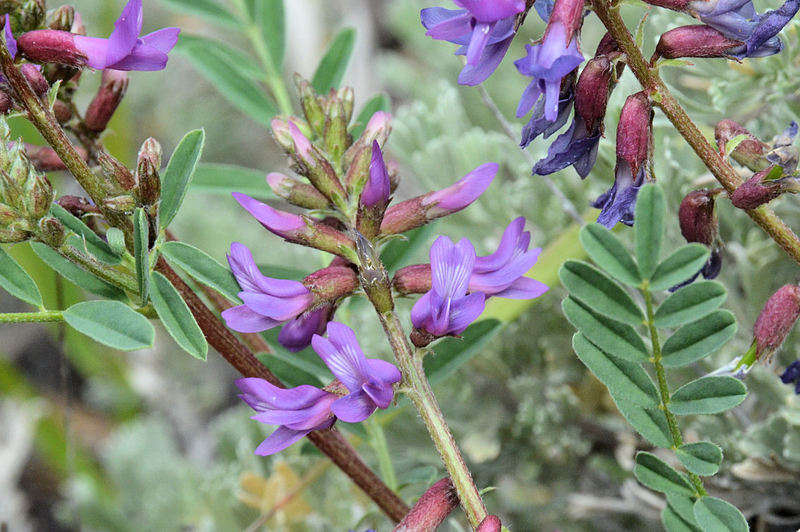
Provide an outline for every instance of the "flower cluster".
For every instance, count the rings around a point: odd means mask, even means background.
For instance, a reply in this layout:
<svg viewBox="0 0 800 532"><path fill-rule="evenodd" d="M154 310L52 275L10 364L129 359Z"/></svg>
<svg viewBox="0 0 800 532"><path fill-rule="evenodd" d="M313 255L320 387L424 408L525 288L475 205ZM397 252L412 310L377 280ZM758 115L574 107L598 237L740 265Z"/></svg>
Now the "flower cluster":
<svg viewBox="0 0 800 532"><path fill-rule="evenodd" d="M281 451L312 431L330 428L339 419L346 422L355 423L366 419L378 408L386 409L391 403L394 395L393 385L402 379L399 370L391 363L378 359L366 359L353 331L347 325L331 321L327 326L328 339L316 334L311 338L314 349L341 384L337 384L321 389L307 384L289 389L280 388L261 378L245 378L237 380L236 384L243 393L239 396L258 413L251 418L265 424L278 425L277 429L257 447L256 455L270 455Z"/></svg>

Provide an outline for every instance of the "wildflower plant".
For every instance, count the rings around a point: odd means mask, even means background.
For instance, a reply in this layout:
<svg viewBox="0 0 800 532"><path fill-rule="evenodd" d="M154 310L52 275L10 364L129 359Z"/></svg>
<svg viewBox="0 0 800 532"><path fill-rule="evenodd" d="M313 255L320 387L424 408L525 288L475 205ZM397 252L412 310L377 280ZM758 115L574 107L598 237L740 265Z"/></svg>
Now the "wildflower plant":
<svg viewBox="0 0 800 532"><path fill-rule="evenodd" d="M0 248L0 286L35 310L0 314L1 323L55 322L115 350L132 351L153 347L158 320L176 348L204 361L211 346L242 377L234 381L242 401L254 411L250 424L238 424L230 437L246 447L246 463L275 465L275 475L291 477L272 456L298 457L306 439L340 469L399 530L434 530L460 505L466 525L482 532L502 530L502 501L514 499L506 482L486 500L487 471L475 466L475 443L460 446L447 422L432 385L464 365L541 296L566 291L560 312L575 329L571 350L606 390L614 409L641 437L626 448L638 487L660 493L660 521L667 530L747 530L751 513L715 477L747 474L722 461L781 432L783 458L800 436L796 416L780 410L736 445L701 427L744 405L748 372L776 358L800 315L800 291L795 279L774 292L753 322L752 339L736 343L737 321L722 305L737 288L730 280L744 245L728 239L727 225L743 210L798 266L800 240L768 203L790 201L798 186L797 122L747 128L732 118L715 117L714 140L702 133L661 76L668 67L689 68L688 57L745 64L788 52L781 31L792 26L800 1L787 0L775 10L759 12L750 0L646 0L655 11L701 22L660 32L650 60L643 54L645 19L633 36L620 16L620 3L597 0L454 0L449 7L426 6L412 22L431 48L455 43L463 67L455 82L477 92L509 135L498 144L507 156L475 163L457 173L437 159L437 187L421 191L411 179L415 160L394 149L389 97L379 93L358 107L355 91L341 83L356 41L353 28L336 33L311 77L293 74L293 97L285 77L286 16L282 0L233 2L166 0L173 7L242 31L253 53L169 26L141 36L148 13L142 0L127 0L107 38L86 28L78 11L66 5L48 12L43 0L0 2L3 20L0 61L0 243L27 246L55 274L93 295L82 301L56 304L6 248ZM201 162L207 134L201 129L187 132L167 158L155 137L144 139L130 168L104 144L110 120L136 82L127 72L163 70L179 52L240 112L265 130L285 156L286 168L257 169ZM196 178L218 192L267 231L261 240L233 233L226 242L227 266L178 238L171 225ZM532 179L542 180L577 223L560 229L538 213L483 216L481 235L449 221L479 211L486 197ZM412 498L395 471L390 421L413 409L412 423L423 426L441 462ZM670 157L664 129L684 141L721 187L684 187L662 177L660 163ZM506 69L515 79L517 127L511 126L482 83ZM551 178L570 180L571 166L592 191L597 223L588 224ZM504 425L497 456L511 448L527 416L551 415L553 394L544 396ZM258 262L262 245L279 257L301 248L320 260L299 263L291 275ZM800 361L790 359L768 382L800 394ZM35 146L12 134L14 120L27 121L47 143ZM518 43L531 9L546 23L534 42ZM541 346L526 330L517 332L531 358L563 331L549 331ZM82 111L76 94L95 69L100 87ZM83 191L59 196L65 181L44 174L65 170ZM430 142L432 153L470 149L457 140ZM483 413L470 405L469 437L479 437ZM360 440L369 442L379 473L354 448ZM490 388L527 389L512 375ZM294 478L291 499L318 477ZM239 435L269 426L260 444ZM92 512L118 527L129 526L111 512ZM258 528L283 504L259 509ZM587 56L590 24L601 39ZM243 501L262 500L252 494L242 474ZM477 361L488 376L497 358ZM534 248L542 233L559 237ZM526 159L524 177L512 158ZM686 244L667 245L679 231ZM224 393L233 399L234 378ZM613 119L613 139L604 135ZM267 481L255 492L271 492Z"/></svg>

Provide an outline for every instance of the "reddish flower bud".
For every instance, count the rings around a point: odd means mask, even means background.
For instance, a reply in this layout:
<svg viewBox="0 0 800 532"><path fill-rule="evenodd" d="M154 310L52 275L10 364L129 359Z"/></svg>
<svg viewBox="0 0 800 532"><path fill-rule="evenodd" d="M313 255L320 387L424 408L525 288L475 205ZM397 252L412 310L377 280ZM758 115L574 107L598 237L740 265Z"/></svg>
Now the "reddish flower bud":
<svg viewBox="0 0 800 532"><path fill-rule="evenodd" d="M392 284L395 290L402 295L415 294L421 294L430 291L432 284L432 277L430 264L417 264L401 268L395 274Z"/></svg>
<svg viewBox="0 0 800 532"><path fill-rule="evenodd" d="M652 134L651 128L652 112L650 101L646 94L642 91L629 96L623 106L617 130L617 138L616 151L618 160L621 158L629 164L633 176L638 175L639 167L649 159L652 144L651 140Z"/></svg>
<svg viewBox="0 0 800 532"><path fill-rule="evenodd" d="M714 190L702 189L693 191L686 195L680 205L678 214L681 231L687 242L704 244L709 247L716 244L718 237L718 222L715 209L715 197L720 193L720 189Z"/></svg>
<svg viewBox="0 0 800 532"><path fill-rule="evenodd" d="M613 78L611 61L606 56L601 56L591 59L585 66L578 80L575 93L575 112L583 120L587 130L593 133L597 131L602 132L604 119L609 96L611 91Z"/></svg>
<svg viewBox="0 0 800 532"><path fill-rule="evenodd" d="M128 168L124 166L121 162L112 156L106 153L102 153L98 158L103 175L109 180L119 185L124 190L132 190L136 185L135 177Z"/></svg>
<svg viewBox="0 0 800 532"><path fill-rule="evenodd" d="M62 207L71 213L75 217L80 218L87 213L92 213L94 214L99 213L99 209L85 198L71 195L64 195L56 201Z"/></svg>
<svg viewBox="0 0 800 532"><path fill-rule="evenodd" d="M749 210L769 202L785 193L795 193L800 192L796 178L787 177L783 178L783 169L778 165L773 164L754 175L744 183L738 187L730 197L733 205L740 209Z"/></svg>
<svg viewBox="0 0 800 532"><path fill-rule="evenodd" d="M754 325L754 341L756 345L756 358L769 361L772 356L781 346L800 315L800 287L794 283L780 288L766 302Z"/></svg>
<svg viewBox="0 0 800 532"><path fill-rule="evenodd" d="M29 143L25 143L25 151L37 171L46 172L62 170L66 169L65 165L53 148L46 146L37 146ZM75 149L84 161L88 160L88 153L83 147L75 147Z"/></svg>
<svg viewBox="0 0 800 532"><path fill-rule="evenodd" d="M85 65L87 57L82 53L75 44L73 34L69 32L47 29L45 30L36 30L25 33L18 37L17 42L19 51L23 56L32 61L52 63L61 63L79 67Z"/></svg>
<svg viewBox="0 0 800 532"><path fill-rule="evenodd" d="M62 125L69 121L72 117L72 111L69 106L60 100L56 100L53 104L53 113L57 120Z"/></svg>
<svg viewBox="0 0 800 532"><path fill-rule="evenodd" d="M656 49L655 56L670 59L686 57L705 58L733 57L730 52L745 45L742 41L730 39L714 28L704 25L690 25L673 29L661 35Z"/></svg>
<svg viewBox="0 0 800 532"><path fill-rule="evenodd" d="M476 530L476 532L500 532L502 527L500 519L495 515L489 515L483 519Z"/></svg>
<svg viewBox="0 0 800 532"><path fill-rule="evenodd" d="M127 73L122 71L107 69L103 71L101 84L96 95L90 103L87 109L84 121L88 130L95 132L100 132L104 131L113 114L125 95L129 81Z"/></svg>
<svg viewBox="0 0 800 532"><path fill-rule="evenodd" d="M324 209L330 206L328 199L323 196L319 191L312 186L280 173L271 173L267 175L267 182L273 192L290 203L308 209Z"/></svg>
<svg viewBox="0 0 800 532"><path fill-rule="evenodd" d="M35 93L40 97L45 96L49 90L50 87L47 81L41 73L39 67L31 63L24 63L19 67L21 72L28 82Z"/></svg>
<svg viewBox="0 0 800 532"><path fill-rule="evenodd" d="M443 478L430 487L420 498L406 517L394 528L394 532L405 532L428 531L436 530L450 513L459 505L459 498L450 478Z"/></svg>
<svg viewBox="0 0 800 532"><path fill-rule="evenodd" d="M761 141L746 129L735 121L726 119L719 122L715 128L715 138L721 152L723 153L727 151L726 146L729 141L740 135L747 135L748 138L739 143L731 153L731 157L738 163L749 168L752 171L757 172L769 166L769 162L765 156L770 147Z"/></svg>
<svg viewBox="0 0 800 532"><path fill-rule="evenodd" d="M322 302L333 303L345 296L350 294L358 288L358 278L355 272L352 268L344 266L330 266L314 272L303 279L302 284L314 294L315 298L315 302L312 307Z"/></svg>

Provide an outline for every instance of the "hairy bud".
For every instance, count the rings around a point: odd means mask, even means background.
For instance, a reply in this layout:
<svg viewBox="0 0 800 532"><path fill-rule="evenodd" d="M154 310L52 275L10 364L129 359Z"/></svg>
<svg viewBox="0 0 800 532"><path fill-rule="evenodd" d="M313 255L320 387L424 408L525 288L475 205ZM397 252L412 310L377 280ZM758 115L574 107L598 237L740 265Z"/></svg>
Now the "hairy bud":
<svg viewBox="0 0 800 532"><path fill-rule="evenodd" d="M779 165L773 164L754 175L737 188L731 196L731 202L738 208L746 210L754 209L775 199L785 193L800 193L800 185L795 177L783 177L783 170Z"/></svg>
<svg viewBox="0 0 800 532"><path fill-rule="evenodd" d="M35 93L40 97L44 97L48 92L50 87L47 81L41 73L39 68L35 65L31 63L25 63L20 66L21 72L28 82Z"/></svg>
<svg viewBox="0 0 800 532"><path fill-rule="evenodd" d="M760 171L769 166L769 162L766 157L766 153L769 149L768 145L761 141L746 129L735 121L726 119L719 122L715 128L715 139L720 149L724 154L728 142L740 135L745 135L748 137L739 143L730 154L735 161L755 172Z"/></svg>
<svg viewBox="0 0 800 532"><path fill-rule="evenodd" d="M75 44L73 34L69 32L48 29L30 31L19 36L17 42L19 52L28 59L36 62L59 63L79 67L85 65L87 57L80 52Z"/></svg>
<svg viewBox="0 0 800 532"><path fill-rule="evenodd" d="M670 59L687 57L700 58L717 58L724 57L733 58L732 52L740 48L745 44L741 41L727 38L719 31L709 26L703 25L689 25L670 30L661 35L656 49L655 56Z"/></svg>
<svg viewBox="0 0 800 532"><path fill-rule="evenodd" d="M103 71L101 84L96 95L88 106L85 116L85 125L90 131L97 132L101 132L105 130L107 125L124 96L128 87L129 79L126 72L107 69Z"/></svg>
<svg viewBox="0 0 800 532"><path fill-rule="evenodd" d="M722 244L719 238L718 223L715 206L716 197L721 193L722 189L709 190L703 189L693 191L686 195L680 205L678 214L681 231L687 242L703 244L710 248L711 254L708 260L700 271L706 279L713 279L719 274L722 264L721 248ZM693 277L689 282L694 281Z"/></svg>
<svg viewBox="0 0 800 532"><path fill-rule="evenodd" d="M111 181L119 185L124 190L133 190L137 184L134 176L128 168L124 166L121 162L112 156L106 153L102 153L98 158L103 175Z"/></svg>
<svg viewBox="0 0 800 532"><path fill-rule="evenodd" d="M800 315L800 287L794 283L779 288L766 302L754 325L754 341L756 345L756 357L761 360L769 361L772 356L782 345Z"/></svg>
<svg viewBox="0 0 800 532"><path fill-rule="evenodd" d="M154 205L159 201L161 192L159 171L161 164L162 149L160 145L154 138L150 137L143 143L138 155L137 160L136 181L138 185L138 189L137 194L140 202L144 205Z"/></svg>
<svg viewBox="0 0 800 532"><path fill-rule="evenodd" d="M406 517L395 527L394 532L408 532L436 530L453 510L459 505L458 495L450 478L443 478L431 486L420 498Z"/></svg>

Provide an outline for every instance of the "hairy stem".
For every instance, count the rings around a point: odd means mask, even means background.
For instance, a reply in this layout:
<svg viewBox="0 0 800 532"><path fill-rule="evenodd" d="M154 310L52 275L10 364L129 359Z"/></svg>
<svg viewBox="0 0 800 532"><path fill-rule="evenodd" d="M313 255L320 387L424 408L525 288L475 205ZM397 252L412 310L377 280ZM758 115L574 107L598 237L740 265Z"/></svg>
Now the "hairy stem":
<svg viewBox="0 0 800 532"><path fill-rule="evenodd" d="M85 254L66 244L55 250L64 257L77 264L87 271L99 278L113 285L135 294L138 294L139 289L136 280L133 276L101 262Z"/></svg>
<svg viewBox="0 0 800 532"><path fill-rule="evenodd" d="M394 310L378 314L391 345L403 376L402 385L407 388L407 394L419 413L443 461L457 492L463 508L472 527L476 528L487 515L485 506L441 411L435 396L425 375L421 356L415 356L403 330L402 326Z"/></svg>
<svg viewBox="0 0 800 532"><path fill-rule="evenodd" d="M64 320L62 311L42 311L40 312L5 313L0 313L0 323L34 323L55 322L59 322Z"/></svg>
<svg viewBox="0 0 800 532"><path fill-rule="evenodd" d="M221 354L223 358L245 377L260 377L279 387L285 387L279 379L254 356L252 352L231 333L205 304L166 262L163 258L159 258L155 269L165 275L181 294L211 346ZM397 523L409 512L408 506L390 489L381 480L361 459L344 437L336 430L313 431L306 437L325 454L367 494L381 509L384 513Z"/></svg>
<svg viewBox="0 0 800 532"><path fill-rule="evenodd" d="M742 182L737 173L702 134L683 108L669 90L659 75L657 69L651 68L624 23L617 8L608 0L591 0L594 11L626 56L626 61L644 89L649 92L654 102L664 113L722 186L731 194ZM800 263L800 239L766 204L745 212L781 247L797 262Z"/></svg>
<svg viewBox="0 0 800 532"><path fill-rule="evenodd" d="M661 403L660 407L666 417L673 443L673 451L683 444L682 436L675 415L669 410L670 394L667 382L665 369L662 363L662 357L659 336L655 326L652 294L646 283L641 288L645 300L647 317L647 324L651 338L652 348L652 361L654 365L657 378ZM695 473L687 472L698 495L702 496L707 495L701 480Z"/></svg>

